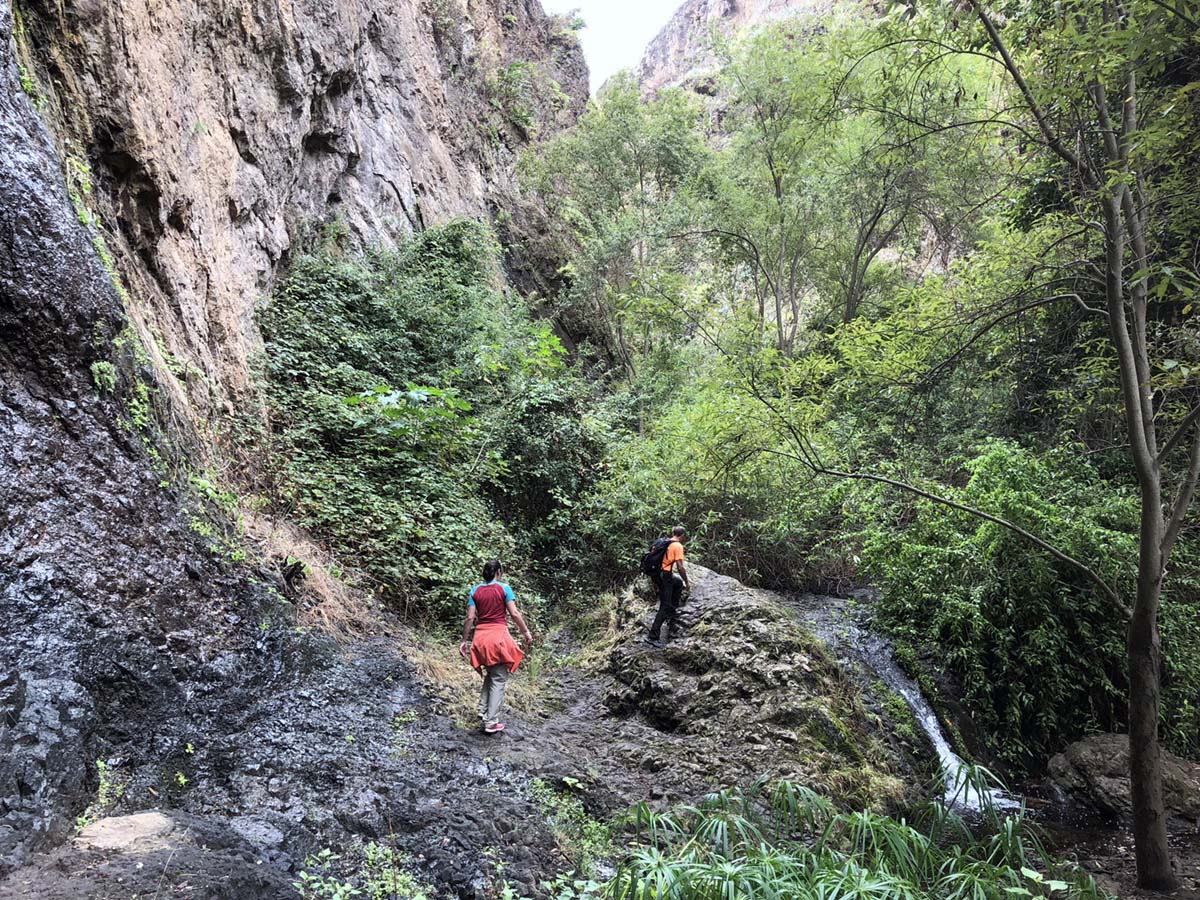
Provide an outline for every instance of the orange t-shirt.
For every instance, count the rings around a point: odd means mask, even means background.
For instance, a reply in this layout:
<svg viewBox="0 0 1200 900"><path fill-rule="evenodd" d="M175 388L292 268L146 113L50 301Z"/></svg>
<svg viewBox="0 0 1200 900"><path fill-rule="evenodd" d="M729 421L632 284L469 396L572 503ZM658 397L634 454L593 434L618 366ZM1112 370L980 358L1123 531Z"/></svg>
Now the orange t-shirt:
<svg viewBox="0 0 1200 900"><path fill-rule="evenodd" d="M671 571L675 562L680 562L684 561L684 547L682 543L678 541L673 541L668 547L663 559L662 565L662 569L665 573Z"/></svg>

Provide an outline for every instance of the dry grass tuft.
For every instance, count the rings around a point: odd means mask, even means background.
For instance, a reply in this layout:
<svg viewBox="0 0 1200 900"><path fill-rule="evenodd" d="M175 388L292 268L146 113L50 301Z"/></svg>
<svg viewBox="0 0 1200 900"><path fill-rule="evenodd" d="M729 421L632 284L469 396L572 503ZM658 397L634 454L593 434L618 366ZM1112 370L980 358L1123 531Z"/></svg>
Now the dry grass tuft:
<svg viewBox="0 0 1200 900"><path fill-rule="evenodd" d="M607 667L610 655L622 636L622 631L626 618L631 622L640 620L640 606L643 602L630 586L621 597L611 593L602 594L589 609L580 613L573 625L572 631L580 642L578 649L571 655L571 662L576 668L587 671L596 671Z"/></svg>
<svg viewBox="0 0 1200 900"><path fill-rule="evenodd" d="M479 695L482 679L459 654L457 637L412 634L402 650L414 664L421 679L432 688L444 714L450 717L462 728L479 728ZM508 682L504 705L508 709L527 716L536 716L545 712L551 696L541 662L547 651L536 646Z"/></svg>
<svg viewBox="0 0 1200 900"><path fill-rule="evenodd" d="M557 689L558 675L568 669L595 670L604 668L619 636L617 625L617 597L611 594L602 596L587 612L573 622L573 634L582 637L582 643L559 627L538 635L537 643L508 682L504 707L527 717L540 717L550 714L563 702ZM430 686L440 702L443 712L464 728L479 727L478 707L481 678L459 654L457 637L430 632L422 634L409 634L404 639L403 650L415 666L420 679Z"/></svg>
<svg viewBox="0 0 1200 900"><path fill-rule="evenodd" d="M297 603L298 625L321 628L341 640L359 639L369 635L394 634L399 631L398 624L387 615L378 601L366 587L367 577L343 569L332 555L321 547L294 525L274 519L260 512L242 509L246 536L266 564L276 570L288 590L289 598Z"/></svg>

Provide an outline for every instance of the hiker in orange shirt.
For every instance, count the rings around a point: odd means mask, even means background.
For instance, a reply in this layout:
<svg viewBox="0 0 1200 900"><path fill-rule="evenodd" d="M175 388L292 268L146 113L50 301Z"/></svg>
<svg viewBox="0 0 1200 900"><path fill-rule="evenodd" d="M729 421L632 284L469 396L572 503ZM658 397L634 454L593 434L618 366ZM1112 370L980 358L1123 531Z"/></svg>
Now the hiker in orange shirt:
<svg viewBox="0 0 1200 900"><path fill-rule="evenodd" d="M684 589L690 589L685 563L685 555L683 543L685 532L680 524L673 528L671 541L664 554L658 579L659 595L659 607L646 641L655 646L662 646L661 629L663 625L667 624L667 637L671 637L674 630L676 613Z"/></svg>
<svg viewBox="0 0 1200 900"><path fill-rule="evenodd" d="M509 674L515 672L524 655L532 647L533 637L518 608L511 588L498 580L502 574L501 564L496 559L485 563L483 571L484 582L474 588L470 593L460 652L483 677L480 700L480 713L485 733L492 734L504 731L505 725L498 719ZM509 633L507 619L509 614L522 633L524 649L519 648Z"/></svg>

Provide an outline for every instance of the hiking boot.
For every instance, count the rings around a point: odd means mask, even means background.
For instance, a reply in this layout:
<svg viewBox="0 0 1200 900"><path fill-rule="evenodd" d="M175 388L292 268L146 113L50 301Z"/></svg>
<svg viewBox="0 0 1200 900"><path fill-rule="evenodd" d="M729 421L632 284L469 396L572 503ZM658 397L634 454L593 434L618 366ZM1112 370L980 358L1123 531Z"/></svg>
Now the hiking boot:
<svg viewBox="0 0 1200 900"><path fill-rule="evenodd" d="M661 649L665 644L659 639L648 634L644 639L644 641L653 647Z"/></svg>
<svg viewBox="0 0 1200 900"><path fill-rule="evenodd" d="M485 725L483 731L488 734L493 734L501 732L505 729L505 725L502 723L496 723L491 725Z"/></svg>

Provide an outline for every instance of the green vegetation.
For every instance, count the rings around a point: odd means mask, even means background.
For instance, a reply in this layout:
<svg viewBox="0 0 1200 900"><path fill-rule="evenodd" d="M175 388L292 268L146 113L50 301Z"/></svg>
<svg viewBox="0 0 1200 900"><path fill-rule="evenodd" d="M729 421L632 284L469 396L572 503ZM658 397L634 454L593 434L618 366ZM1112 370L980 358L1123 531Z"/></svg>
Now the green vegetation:
<svg viewBox="0 0 1200 900"><path fill-rule="evenodd" d="M471 222L458 222L420 234L394 253L345 254L330 243L298 262L260 318L266 344L262 378L272 417L269 435L247 435L271 448L266 458L279 487L272 491L302 525L313 530L370 576L386 599L415 615L430 615L449 622L462 615L463 598L483 561L497 555L515 572L541 577L547 588L560 584L586 549L576 535L577 503L597 477L604 448L603 427L586 414L592 391L567 363L557 337L500 287L495 245L486 229ZM523 601L537 609L536 581L518 585Z"/></svg>
<svg viewBox="0 0 1200 900"><path fill-rule="evenodd" d="M610 826L589 816L580 799L564 791L558 791L543 781L534 778L531 787L532 797L559 843L566 851L577 871L590 876L595 874L598 864L611 859L614 853L613 838Z"/></svg>
<svg viewBox="0 0 1200 900"><path fill-rule="evenodd" d="M558 112L570 106L571 98L562 88L560 83L545 72L535 61L519 60L498 67L487 79L486 86L490 104L497 111L504 122L524 138L535 138L541 130Z"/></svg>
<svg viewBox="0 0 1200 900"><path fill-rule="evenodd" d="M109 361L96 361L90 367L94 383L101 393L111 394L116 391L117 375L115 366Z"/></svg>
<svg viewBox="0 0 1200 900"><path fill-rule="evenodd" d="M189 521L189 528L194 532L204 537L211 537L214 533L214 527L209 522L197 515L193 515Z"/></svg>
<svg viewBox="0 0 1200 900"><path fill-rule="evenodd" d="M404 854L386 845L371 842L352 846L343 855L326 848L306 858L303 869L293 884L303 900L346 900L351 897L362 897L368 900L429 900L435 893L413 874L411 860Z"/></svg>
<svg viewBox="0 0 1200 900"><path fill-rule="evenodd" d="M21 11L14 5L12 9L13 21L13 42L16 52L19 82L22 90L30 99L36 109L43 110L47 101L40 89L31 67L32 55L30 51L28 36Z"/></svg>
<svg viewBox="0 0 1200 900"><path fill-rule="evenodd" d="M64 157L64 165L69 197L75 209L79 222L89 230L93 247L101 264L105 270L115 291L123 304L128 305L129 295L117 267L102 230L102 223L89 206L89 202L93 189L91 170L87 163L74 154L69 154Z"/></svg>
<svg viewBox="0 0 1200 900"><path fill-rule="evenodd" d="M1091 881L1066 872L1062 877L1046 877L1047 859L1034 832L1021 815L1001 817L994 809L987 811L987 832L978 838L954 812L936 803L914 823L865 812L835 814L826 801L800 786L781 781L764 796L769 813L764 814L755 791L711 794L701 805L666 816L641 809L638 822L648 838L644 847L635 851L615 879L605 889L603 895L620 899L646 896L683 898L808 896L827 897L930 898L988 900L1016 895L1079 898L1101 896Z"/></svg>
<svg viewBox="0 0 1200 900"><path fill-rule="evenodd" d="M41 94L38 88L36 81L28 70L22 65L19 68L19 77L22 90L30 97L36 108L41 109L45 104L45 99Z"/></svg>
<svg viewBox="0 0 1200 900"><path fill-rule="evenodd" d="M537 65L529 61L517 61L500 67L487 82L492 105L501 112L507 122L524 135L531 136L536 132L536 114L534 103L537 69Z"/></svg>
<svg viewBox="0 0 1200 900"><path fill-rule="evenodd" d="M110 813L124 796L125 788L124 780L114 775L106 762L102 759L96 759L96 765L98 782L96 798L90 803L82 814L75 819L76 830L82 830Z"/></svg>
<svg viewBox="0 0 1200 900"><path fill-rule="evenodd" d="M880 704L887 715L889 725L902 740L913 748L919 747L923 740L920 727L907 701L880 680L872 685L872 692L879 700Z"/></svg>
<svg viewBox="0 0 1200 900"><path fill-rule="evenodd" d="M1090 878L1074 870L1059 870L1050 862L1035 829L1020 812L1005 815L985 803L982 823L973 831L957 813L939 803L932 803L912 822L866 812L836 812L828 801L803 786L784 781L769 786L760 781L746 791L730 790L709 795L701 803L666 814L655 813L642 803L634 812L635 842L614 878L604 883L567 876L542 886L556 900L647 898L746 898L815 897L902 900L997 900L1014 896L1055 897L1067 900L1105 897ZM975 771L967 773L976 789L987 785Z"/></svg>

